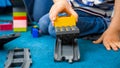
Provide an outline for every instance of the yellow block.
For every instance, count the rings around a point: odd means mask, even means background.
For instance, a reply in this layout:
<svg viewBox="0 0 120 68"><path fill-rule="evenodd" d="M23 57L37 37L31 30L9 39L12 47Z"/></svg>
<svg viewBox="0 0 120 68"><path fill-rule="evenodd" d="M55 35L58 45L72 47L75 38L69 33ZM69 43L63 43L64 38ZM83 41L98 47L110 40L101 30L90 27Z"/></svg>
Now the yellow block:
<svg viewBox="0 0 120 68"><path fill-rule="evenodd" d="M27 30L27 28L23 28L25 27L21 28L13 28L14 32L26 32Z"/></svg>
<svg viewBox="0 0 120 68"><path fill-rule="evenodd" d="M26 16L28 14L25 12L13 12L13 16Z"/></svg>
<svg viewBox="0 0 120 68"><path fill-rule="evenodd" d="M54 22L54 26L57 27L70 26L76 26L76 18L75 17L71 15L72 16L65 16L57 17L55 21Z"/></svg>

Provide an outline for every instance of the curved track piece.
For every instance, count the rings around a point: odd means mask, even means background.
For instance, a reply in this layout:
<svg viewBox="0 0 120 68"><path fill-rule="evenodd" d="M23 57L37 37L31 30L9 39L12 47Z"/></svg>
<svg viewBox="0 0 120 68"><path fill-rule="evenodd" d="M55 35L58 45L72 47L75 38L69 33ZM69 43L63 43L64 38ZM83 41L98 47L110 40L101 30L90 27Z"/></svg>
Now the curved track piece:
<svg viewBox="0 0 120 68"><path fill-rule="evenodd" d="M29 53L30 50L26 48L25 49L21 49L17 48L15 49L10 51L8 57L6 58L8 58L5 64L5 67L3 68L30 68L30 66L32 63L32 61L30 57L30 51Z"/></svg>

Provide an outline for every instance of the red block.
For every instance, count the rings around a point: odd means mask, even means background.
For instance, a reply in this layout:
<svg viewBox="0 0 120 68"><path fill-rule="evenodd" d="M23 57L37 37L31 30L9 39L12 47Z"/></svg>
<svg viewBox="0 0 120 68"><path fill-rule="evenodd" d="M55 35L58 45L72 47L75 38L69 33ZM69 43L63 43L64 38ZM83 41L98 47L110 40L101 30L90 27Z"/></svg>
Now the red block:
<svg viewBox="0 0 120 68"><path fill-rule="evenodd" d="M4 24L0 24L0 30L13 30L13 28L12 23L2 23Z"/></svg>
<svg viewBox="0 0 120 68"><path fill-rule="evenodd" d="M28 18L25 16L14 16L14 20L26 20Z"/></svg>

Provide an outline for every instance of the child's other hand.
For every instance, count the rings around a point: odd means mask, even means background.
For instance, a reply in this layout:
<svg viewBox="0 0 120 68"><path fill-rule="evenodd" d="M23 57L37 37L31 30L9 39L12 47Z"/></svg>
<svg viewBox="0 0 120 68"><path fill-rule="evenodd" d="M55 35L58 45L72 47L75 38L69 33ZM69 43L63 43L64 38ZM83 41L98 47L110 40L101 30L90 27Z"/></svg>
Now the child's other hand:
<svg viewBox="0 0 120 68"><path fill-rule="evenodd" d="M94 41L92 42L97 44L98 43L104 42L103 43L107 50L111 50L111 48L116 51L120 48L120 31L114 28L108 28L103 34L97 41Z"/></svg>
<svg viewBox="0 0 120 68"><path fill-rule="evenodd" d="M67 0L58 0L58 2L57 0L51 8L50 13L49 11L50 19L52 22L54 26L54 21L58 15L58 14L62 12L66 12L68 15L72 15L76 17L76 19L78 19L78 17L77 13L76 13L68 2ZM77 21L78 20L76 20L76 21Z"/></svg>

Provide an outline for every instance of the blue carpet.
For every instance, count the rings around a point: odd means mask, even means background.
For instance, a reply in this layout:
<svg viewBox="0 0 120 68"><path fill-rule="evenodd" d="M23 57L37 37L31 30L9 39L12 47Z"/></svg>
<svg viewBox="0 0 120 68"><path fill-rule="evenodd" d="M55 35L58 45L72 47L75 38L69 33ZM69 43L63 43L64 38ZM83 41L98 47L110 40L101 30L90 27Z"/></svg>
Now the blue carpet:
<svg viewBox="0 0 120 68"><path fill-rule="evenodd" d="M8 51L9 50L16 48L16 47L21 48L29 48L31 52L31 55L33 63L31 67L32 68L120 68L120 51L114 52L113 50L109 51L106 50L102 44L93 44L91 41L79 39L78 42L80 50L80 53L81 57L79 62L77 62L70 64L66 62L54 62L54 52L55 40L57 39L50 37L52 36L42 36L38 38L34 38L31 36L31 32L29 31L27 32L21 33L21 36L18 38L4 45L4 50L0 50L0 68L4 68L4 64L7 59ZM13 33L13 31L0 31L0 35L11 33ZM12 18L8 16L8 17L4 18L6 17L0 17L1 20L6 19L6 18L10 19Z"/></svg>
<svg viewBox="0 0 120 68"><path fill-rule="evenodd" d="M54 52L55 38L53 38L50 36L44 36L37 38L33 38L30 33L30 31L23 33L21 33L21 37L18 38L6 44L5 43L4 50L0 50L0 68L3 68L4 66L4 62L5 62L7 58L6 57L8 53L7 54L8 50L10 50L16 48L16 47L21 48L29 48L31 52L31 55L33 63L31 67L32 68L120 68L120 51L115 52L111 50L112 51L107 51L102 44L96 44L98 45L92 44L92 42L91 41L79 39L78 42L80 49L81 58L79 62L77 62L70 64L66 62L54 62ZM5 32L3 33L8 33L9 32ZM3 32L1 32L2 35Z"/></svg>

